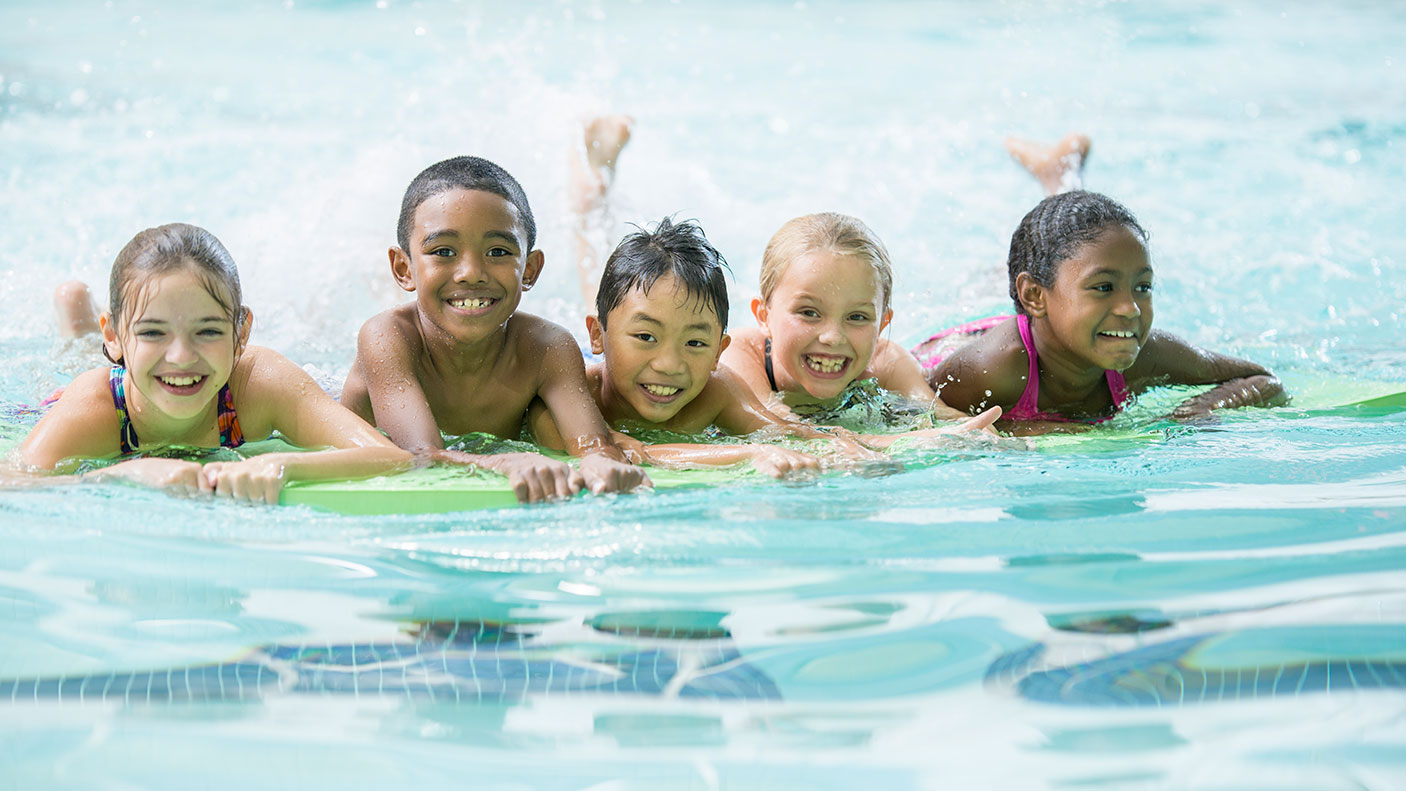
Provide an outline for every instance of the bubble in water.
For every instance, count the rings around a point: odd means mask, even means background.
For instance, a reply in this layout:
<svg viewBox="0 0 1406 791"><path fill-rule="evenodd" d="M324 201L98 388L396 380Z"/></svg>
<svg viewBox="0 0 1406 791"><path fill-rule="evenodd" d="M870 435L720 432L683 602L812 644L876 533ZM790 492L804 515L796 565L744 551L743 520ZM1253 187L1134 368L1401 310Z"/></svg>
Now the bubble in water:
<svg viewBox="0 0 1406 791"><path fill-rule="evenodd" d="M984 395L989 398L994 394L988 389L984 391ZM984 405L984 400L983 403Z"/></svg>
<svg viewBox="0 0 1406 791"><path fill-rule="evenodd" d="M1355 164L1361 161L1361 154L1359 150L1355 149L1350 149L1344 153L1343 156L1345 163L1350 164Z"/></svg>

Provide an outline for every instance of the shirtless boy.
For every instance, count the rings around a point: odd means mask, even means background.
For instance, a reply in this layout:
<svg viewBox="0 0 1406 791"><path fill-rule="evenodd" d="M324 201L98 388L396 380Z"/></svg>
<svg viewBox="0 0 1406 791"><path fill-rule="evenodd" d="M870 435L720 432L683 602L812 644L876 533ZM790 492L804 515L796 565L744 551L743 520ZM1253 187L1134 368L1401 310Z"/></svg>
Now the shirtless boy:
<svg viewBox="0 0 1406 791"><path fill-rule="evenodd" d="M643 471L625 461L586 387L583 359L571 335L561 326L517 310L522 292L531 288L543 270L544 254L535 247L535 222L523 190L511 175L486 159L465 156L434 164L416 177L405 192L397 229L397 246L388 250L392 275L401 288L415 295L414 301L373 316L359 332L357 355L341 395L342 403L384 431L398 445L429 461L473 464L507 475L520 500L528 502L569 496L584 487L593 492L627 491L649 483ZM535 453L477 455L444 449L442 434L487 433L516 440L533 400L539 399L561 430L564 450L582 459L578 470Z"/></svg>

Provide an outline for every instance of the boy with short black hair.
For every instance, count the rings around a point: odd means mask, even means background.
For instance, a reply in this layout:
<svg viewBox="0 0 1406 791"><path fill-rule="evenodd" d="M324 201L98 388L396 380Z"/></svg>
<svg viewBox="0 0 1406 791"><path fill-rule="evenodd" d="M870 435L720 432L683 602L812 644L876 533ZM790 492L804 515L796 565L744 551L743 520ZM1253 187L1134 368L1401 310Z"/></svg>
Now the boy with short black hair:
<svg viewBox="0 0 1406 791"><path fill-rule="evenodd" d="M746 435L767 427L792 428L770 412L725 369L717 368L719 356L730 340L725 332L728 308L724 260L694 222L675 223L665 217L653 231L639 231L626 236L609 257L596 294L596 313L586 318L592 351L602 357L586 367L589 389L611 427L647 427L694 435L713 425L732 435ZM627 435L615 434L616 443L641 459L657 465L723 465L747 461L774 476L819 466L814 457L769 444L645 444ZM562 448L562 435L551 415L534 405L529 424L535 439L546 447Z"/></svg>
<svg viewBox="0 0 1406 791"><path fill-rule="evenodd" d="M458 157L432 165L412 180L404 196L397 229L397 245L388 251L393 278L416 300L370 318L359 332L357 355L342 393L342 403L384 431L396 444L428 460L474 464L507 475L522 502L569 496L584 487L596 492L630 490L649 483L643 471L625 461L593 400L584 394L585 376L580 352L570 334L558 325L517 310L522 292L531 288L543 269L543 252L535 248L536 225L523 190L514 178L492 162L476 157ZM538 399L569 439L560 446L582 459L579 469L534 453L478 455L444 449L442 434L488 433L513 440L519 436L530 404Z"/></svg>

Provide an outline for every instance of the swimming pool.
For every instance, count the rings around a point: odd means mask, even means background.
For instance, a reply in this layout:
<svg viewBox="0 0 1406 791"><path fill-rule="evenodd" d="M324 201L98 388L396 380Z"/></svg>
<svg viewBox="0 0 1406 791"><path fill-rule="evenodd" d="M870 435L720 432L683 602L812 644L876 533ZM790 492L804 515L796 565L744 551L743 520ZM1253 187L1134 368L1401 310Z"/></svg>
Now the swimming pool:
<svg viewBox="0 0 1406 791"><path fill-rule="evenodd" d="M1102 438L1032 451L957 446L907 453L907 472L438 516L359 517L188 501L113 485L0 492L0 784L17 788L356 787L474 781L490 788L1393 788L1405 784L1406 419L1398 409L1229 413L1210 425L1172 426L1146 403ZM1110 4L556 3L277 2L241 7L114 2L90 5L13 2L0 7L0 264L3 436L8 447L31 423L13 412L63 380L71 356L55 356L47 291L70 276L101 284L115 251L138 229L177 218L210 227L239 261L259 341L336 379L361 320L398 299L383 264L401 189L424 164L466 151L494 158L522 180L538 214L549 272L523 305L580 331L563 196L572 118L605 106L638 119L615 186L619 219L644 223L670 213L697 218L734 266L734 324L743 325L765 239L787 217L824 208L864 217L887 242L897 263L896 339L1003 307L1005 244L1039 190L1000 150L1002 134L1049 138L1079 127L1095 138L1087 183L1126 202L1152 234L1159 326L1274 367L1292 391L1347 378L1406 383L1402 215L1405 9L1372 3L1323 10L1268 4Z"/></svg>

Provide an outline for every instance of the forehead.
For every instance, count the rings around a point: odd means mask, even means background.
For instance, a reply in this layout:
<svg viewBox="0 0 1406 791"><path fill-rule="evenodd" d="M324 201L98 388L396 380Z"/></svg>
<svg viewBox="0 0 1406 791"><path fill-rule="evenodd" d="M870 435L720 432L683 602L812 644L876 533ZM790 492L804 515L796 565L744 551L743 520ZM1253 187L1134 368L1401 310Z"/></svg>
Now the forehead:
<svg viewBox="0 0 1406 791"><path fill-rule="evenodd" d="M509 232L521 241L526 237L517 207L511 202L491 192L454 188L434 194L426 199L416 208L411 236L419 240L432 233L454 230L462 235L478 237L490 231Z"/></svg>
<svg viewBox="0 0 1406 791"><path fill-rule="evenodd" d="M793 261L780 276L774 292L789 295L804 294L810 296L859 303L874 302L880 297L880 277L869 262L857 256L838 254L828 251L818 250L809 252Z"/></svg>
<svg viewBox="0 0 1406 791"><path fill-rule="evenodd" d="M228 311L213 294L218 293L228 303L232 295L225 293L219 284L202 276L190 266L174 270L147 276L129 283L127 301L131 304L130 321L136 321L147 318L164 320L177 317L202 318L213 316L228 318Z"/></svg>
<svg viewBox="0 0 1406 791"><path fill-rule="evenodd" d="M1121 226L1104 231L1093 241L1078 248L1072 256L1061 264L1058 276L1076 278L1104 270L1111 270L1131 276L1151 269L1147 248L1140 238L1128 228Z"/></svg>
<svg viewBox="0 0 1406 791"><path fill-rule="evenodd" d="M628 320L640 313L669 326L683 326L697 324L705 324L712 328L719 328L720 324L716 310L705 295L691 293L671 274L665 274L649 285L647 292L643 285L636 285L626 292L617 306L610 311L610 318Z"/></svg>

